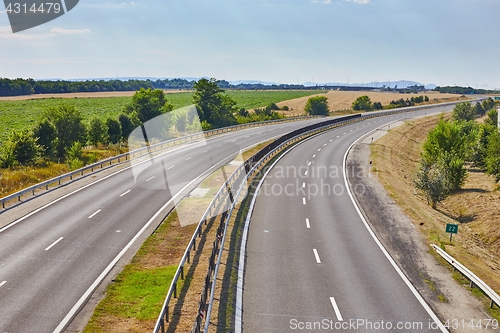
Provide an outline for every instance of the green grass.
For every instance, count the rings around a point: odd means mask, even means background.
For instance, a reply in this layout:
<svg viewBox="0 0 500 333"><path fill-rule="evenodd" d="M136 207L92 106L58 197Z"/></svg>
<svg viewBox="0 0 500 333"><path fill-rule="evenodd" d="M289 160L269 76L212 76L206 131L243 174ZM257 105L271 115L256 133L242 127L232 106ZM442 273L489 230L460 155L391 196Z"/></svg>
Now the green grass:
<svg viewBox="0 0 500 333"><path fill-rule="evenodd" d="M105 120L109 117L116 118L131 101L131 97L108 97L104 98L55 98L24 100L16 101L0 101L0 144L7 139L9 133L13 130L18 130L30 127L34 127L38 121L42 118L43 112L49 108L58 106L62 104L67 104L73 106L82 112L86 123L95 117ZM239 107L250 109L265 106L271 103L310 95L318 93L320 91L227 91L228 95L236 101ZM167 94L167 100L173 104L174 108L178 108L192 104L192 92L182 92L184 93Z"/></svg>
<svg viewBox="0 0 500 333"><path fill-rule="evenodd" d="M278 103L278 102L312 95L320 93L324 93L327 91L227 91L227 94L234 100L235 100L240 108L251 109L259 107L266 106L272 103Z"/></svg>

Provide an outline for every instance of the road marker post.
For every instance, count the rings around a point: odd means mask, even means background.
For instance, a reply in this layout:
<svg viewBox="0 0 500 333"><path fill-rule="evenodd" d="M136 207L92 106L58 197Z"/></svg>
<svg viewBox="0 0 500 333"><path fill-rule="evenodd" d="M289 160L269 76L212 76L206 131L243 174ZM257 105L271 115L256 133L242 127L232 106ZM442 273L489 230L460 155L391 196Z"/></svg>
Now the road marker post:
<svg viewBox="0 0 500 333"><path fill-rule="evenodd" d="M457 234L458 232L458 224L446 224L446 232L449 233L450 233L450 243L452 242L452 238L453 234Z"/></svg>

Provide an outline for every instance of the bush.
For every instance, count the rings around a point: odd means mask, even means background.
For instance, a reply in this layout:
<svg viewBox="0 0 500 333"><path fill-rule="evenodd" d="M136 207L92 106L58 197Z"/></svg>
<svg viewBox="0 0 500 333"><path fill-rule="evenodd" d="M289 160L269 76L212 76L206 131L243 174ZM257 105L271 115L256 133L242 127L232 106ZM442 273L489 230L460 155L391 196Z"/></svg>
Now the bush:
<svg viewBox="0 0 500 333"><path fill-rule="evenodd" d="M310 115L323 115L325 116L329 114L329 110L327 98L324 96L317 96L313 97L310 97L307 102L305 108L305 112Z"/></svg>
<svg viewBox="0 0 500 333"><path fill-rule="evenodd" d="M88 139L90 144L94 146L96 146L100 143L106 143L108 140L108 128L104 122L98 118L93 118L90 123L88 134Z"/></svg>
<svg viewBox="0 0 500 333"><path fill-rule="evenodd" d="M373 109L373 107L371 101L369 97L365 95L366 96L361 96L356 99L352 104L352 109L356 111L368 111Z"/></svg>
<svg viewBox="0 0 500 333"><path fill-rule="evenodd" d="M42 148L37 142L37 139L33 137L33 132L26 129L25 130L19 131L14 130L10 135L4 147L4 149L1 162L3 167L11 167L18 164L29 164L34 162L41 154Z"/></svg>

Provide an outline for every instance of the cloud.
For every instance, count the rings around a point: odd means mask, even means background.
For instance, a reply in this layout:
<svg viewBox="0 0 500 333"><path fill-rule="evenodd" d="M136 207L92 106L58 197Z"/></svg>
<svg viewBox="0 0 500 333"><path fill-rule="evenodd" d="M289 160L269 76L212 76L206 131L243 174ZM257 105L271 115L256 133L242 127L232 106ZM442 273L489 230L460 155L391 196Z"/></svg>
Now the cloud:
<svg viewBox="0 0 500 333"><path fill-rule="evenodd" d="M352 2L360 4L366 4L370 3L370 0L342 0L348 2Z"/></svg>
<svg viewBox="0 0 500 333"><path fill-rule="evenodd" d="M19 40L24 40L40 38L42 36L33 34L25 33L18 33L14 34L12 31L11 27L7 26L0 26L0 39Z"/></svg>
<svg viewBox="0 0 500 333"><path fill-rule="evenodd" d="M79 29L81 30L75 29L72 30L68 29L58 28L54 28L50 30L50 33L55 34L82 34L92 32L88 29Z"/></svg>
<svg viewBox="0 0 500 333"><path fill-rule="evenodd" d="M329 4L333 1L331 0L312 0L313 3L316 3Z"/></svg>

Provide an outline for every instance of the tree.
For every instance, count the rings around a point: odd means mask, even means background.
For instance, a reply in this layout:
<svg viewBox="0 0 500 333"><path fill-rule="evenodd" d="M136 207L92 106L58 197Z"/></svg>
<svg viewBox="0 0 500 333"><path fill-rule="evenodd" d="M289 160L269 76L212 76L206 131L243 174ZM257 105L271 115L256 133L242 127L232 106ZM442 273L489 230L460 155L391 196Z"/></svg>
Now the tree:
<svg viewBox="0 0 500 333"><path fill-rule="evenodd" d="M118 119L121 126L122 136L122 140L127 140L129 136L136 127L140 125L140 120L136 117L130 117L129 115L122 113L119 117Z"/></svg>
<svg viewBox="0 0 500 333"><path fill-rule="evenodd" d="M83 162L82 145L80 142L76 141L67 149L67 158L68 164L71 170L73 170L78 169L83 167L85 163Z"/></svg>
<svg viewBox="0 0 500 333"><path fill-rule="evenodd" d="M90 123L88 134L89 143L96 147L99 143L106 143L108 140L108 128L106 125L101 119L97 118L93 118Z"/></svg>
<svg viewBox="0 0 500 333"><path fill-rule="evenodd" d="M173 108L171 104L167 102L165 95L162 90L158 89L152 89L150 88L146 89L142 88L133 95L131 104L125 108L125 112L130 115L136 115L139 120L143 123L151 119L167 112L172 111Z"/></svg>
<svg viewBox="0 0 500 333"><path fill-rule="evenodd" d="M429 132L426 142L424 143L420 170L415 181L415 186L424 192L428 200L432 205L435 208L437 202L459 189L463 184L467 175L467 171L464 166L467 152L468 142L466 131L472 132L472 129L466 126L462 123L445 121L441 119L436 128Z"/></svg>
<svg viewBox="0 0 500 333"><path fill-rule="evenodd" d="M486 165L487 172L495 178L496 182L500 182L500 132L496 131L490 135L487 148Z"/></svg>
<svg viewBox="0 0 500 333"><path fill-rule="evenodd" d="M110 118L109 117L106 121L107 130L107 134L110 142L114 144L118 143L122 137L122 130L120 122L114 119Z"/></svg>
<svg viewBox="0 0 500 333"><path fill-rule="evenodd" d="M305 112L310 115L323 115L325 116L329 114L329 110L327 98L324 96L315 96L309 98L305 106Z"/></svg>
<svg viewBox="0 0 500 333"><path fill-rule="evenodd" d="M495 104L495 102L490 96L489 98L483 101L482 104L483 109L487 112L488 111L494 108Z"/></svg>
<svg viewBox="0 0 500 333"><path fill-rule="evenodd" d="M461 121L469 121L473 120L475 115L474 108L472 107L470 102L465 102L467 103L460 103L455 106L453 110L453 114L452 115L454 120Z"/></svg>
<svg viewBox="0 0 500 333"><path fill-rule="evenodd" d="M427 200L427 203L435 209L437 207L437 203L443 201L446 197L446 192L444 178L439 169L431 166L426 163L422 160L419 172L418 172L414 181L415 187L423 192Z"/></svg>
<svg viewBox="0 0 500 333"><path fill-rule="evenodd" d="M41 147L45 156L50 156L54 153L56 136L56 130L53 124L46 119L40 122L34 129L34 136L37 140L37 142Z"/></svg>
<svg viewBox="0 0 500 333"><path fill-rule="evenodd" d="M495 109L491 109L487 114L488 118L486 118L485 123L491 126L497 127L498 125L498 111Z"/></svg>
<svg viewBox="0 0 500 333"><path fill-rule="evenodd" d="M11 167L17 164L28 164L34 162L36 158L40 156L41 146L37 143L37 139L33 137L33 134L31 130L25 129L26 130L19 131L15 130L11 132L4 148L4 153L2 159L2 167Z"/></svg>
<svg viewBox="0 0 500 333"><path fill-rule="evenodd" d="M373 109L371 101L369 97L365 95L357 98L352 104L352 109L358 111L362 110L364 111L368 111Z"/></svg>
<svg viewBox="0 0 500 333"><path fill-rule="evenodd" d="M56 108L52 108L47 111L45 115L46 119L53 125L56 131L56 152L59 157L64 157L66 150L73 145L74 142L86 143L86 128L82 120L82 114L74 106L62 105Z"/></svg>
<svg viewBox="0 0 500 333"><path fill-rule="evenodd" d="M485 111L480 102L476 102L476 104L474 108L474 113L480 117L484 116L486 112Z"/></svg>
<svg viewBox="0 0 500 333"><path fill-rule="evenodd" d="M378 110L382 110L383 108L382 104L379 102L374 102L373 105L373 109Z"/></svg>
<svg viewBox="0 0 500 333"><path fill-rule="evenodd" d="M446 121L441 118L440 122L438 124L434 129L430 131L424 144L422 156L427 162L430 165L434 164L445 152L452 152L461 158L465 160L466 148L466 137L463 131L463 127L460 123Z"/></svg>
<svg viewBox="0 0 500 333"><path fill-rule="evenodd" d="M278 104L272 103L267 106L266 107L266 111L273 111L280 110L280 108L276 105Z"/></svg>
<svg viewBox="0 0 500 333"><path fill-rule="evenodd" d="M194 84L195 92L193 96L193 100L198 112L203 128L203 121L205 121L214 128L227 126L235 124L236 122L234 115L237 111L236 106L236 102L226 95L224 90L218 86L218 81L214 77L209 80L202 78Z"/></svg>

